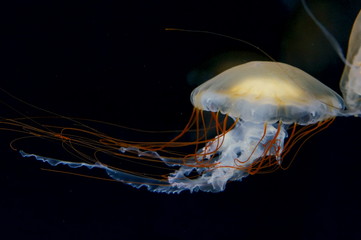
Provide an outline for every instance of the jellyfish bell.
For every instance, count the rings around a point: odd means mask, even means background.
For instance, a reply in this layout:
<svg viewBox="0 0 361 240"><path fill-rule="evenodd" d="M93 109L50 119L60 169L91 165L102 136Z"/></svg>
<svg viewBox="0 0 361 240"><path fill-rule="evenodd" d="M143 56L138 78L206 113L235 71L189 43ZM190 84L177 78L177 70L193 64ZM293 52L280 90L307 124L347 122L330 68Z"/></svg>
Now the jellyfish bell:
<svg viewBox="0 0 361 240"><path fill-rule="evenodd" d="M283 63L275 62L265 62L251 62L234 67L224 72L196 88L191 95L191 101L195 107L203 110L215 112L219 111L235 118L241 118L242 120L257 123L273 123L281 121L285 124L294 123L305 125L311 124L337 116L340 110L344 108L342 98L332 90L305 72L295 67Z"/></svg>

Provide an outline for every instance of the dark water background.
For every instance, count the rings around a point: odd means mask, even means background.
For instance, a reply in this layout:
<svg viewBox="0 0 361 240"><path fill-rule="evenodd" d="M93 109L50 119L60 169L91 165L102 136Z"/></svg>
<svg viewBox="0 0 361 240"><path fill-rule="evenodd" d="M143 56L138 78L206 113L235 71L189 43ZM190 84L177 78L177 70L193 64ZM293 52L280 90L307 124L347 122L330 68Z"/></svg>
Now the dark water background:
<svg viewBox="0 0 361 240"><path fill-rule="evenodd" d="M306 14L298 1L277 0L269 1L225 1L13 1L0 7L0 87L29 103L63 115L107 121L137 128L158 130L181 129L187 121L192 109L188 96L195 86L233 65L265 58L259 52L239 42L204 34L163 31L167 27L213 31L245 40L263 49L275 59L302 68L339 93L338 83L344 66L325 39ZM354 118L339 118L325 131L315 136L306 143L291 168L287 171L249 177L243 181L228 184L226 191L218 194L203 193L172 195L150 193L144 189L138 190L122 184L48 172L40 169L48 166L32 159L24 159L9 148L9 142L13 137L12 133L4 132L0 140L1 168L0 226L2 239L126 239L246 239L361 239L361 199L360 148L361 120ZM349 33L354 19L361 6L360 2L355 0L310 1L310 8L346 51ZM31 116L38 114L34 109L20 104L4 94L0 99L16 107L24 114ZM18 117L17 113L5 107L0 112L3 117Z"/></svg>

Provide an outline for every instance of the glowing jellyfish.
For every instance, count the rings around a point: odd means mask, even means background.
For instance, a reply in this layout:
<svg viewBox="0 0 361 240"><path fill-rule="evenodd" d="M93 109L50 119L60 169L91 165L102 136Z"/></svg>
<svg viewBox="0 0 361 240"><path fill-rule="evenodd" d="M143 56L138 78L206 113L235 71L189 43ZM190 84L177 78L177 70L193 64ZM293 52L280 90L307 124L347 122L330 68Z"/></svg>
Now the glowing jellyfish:
<svg viewBox="0 0 361 240"><path fill-rule="evenodd" d="M233 118L236 123L234 128L226 134L217 137L202 150L201 155L210 155L206 158L212 158L212 155L217 154L213 159L215 166L211 169L207 169L200 178L189 180L186 176L194 167L181 167L170 179L172 184L178 188L197 189L208 191L222 191L229 180L239 180L250 173L252 174L275 165L281 165L283 155L288 152L290 147L300 138L305 131L295 132L295 124L304 125L316 124L313 129L306 131L307 134L327 123L327 121L335 117L343 107L343 100L333 91L308 74L287 64L271 62L250 62L230 69L201 85L192 92L191 99L195 108L213 112L220 112ZM285 144L284 140L288 137L287 128L292 124L293 130Z"/></svg>
<svg viewBox="0 0 361 240"><path fill-rule="evenodd" d="M361 10L358 14L354 22L350 36L349 41L347 55L346 60L341 47L337 41L314 15L307 5L305 0L301 0L305 10L314 22L320 29L333 47L336 52L340 58L345 64L345 67L341 79L340 84L340 88L346 104L348 110L347 111L344 116L352 115L352 114L356 115L360 114L361 110Z"/></svg>
<svg viewBox="0 0 361 240"><path fill-rule="evenodd" d="M347 54L347 60L345 68L341 78L340 87L346 103L348 109L355 114L360 114L361 110L361 11L360 11L354 23L350 37L349 42Z"/></svg>
<svg viewBox="0 0 361 240"><path fill-rule="evenodd" d="M129 157L135 154L138 159L155 160L160 160L170 167L179 167L175 171L162 179L124 171L102 163L100 161L84 163L69 162L21 152L23 156L28 157L33 156L52 165L64 164L74 168L84 166L91 168L101 168L106 170L109 176L116 180L124 182L136 187L146 186L151 191L172 193L185 190L196 191L200 190L214 192L223 191L227 182L240 180L249 174L265 171L271 171L281 166L284 155L288 153L291 147L304 137L328 126L332 119L337 116L344 107L342 98L332 90L311 76L299 69L283 63L273 62L251 62L231 68L196 88L191 95L191 100L195 108L193 117L184 132L189 130L190 125L205 121L202 112L207 111L213 112L213 118L218 135L208 140L205 132L202 137L202 131L207 131L204 123L202 128L198 129L197 140L191 143L177 142L182 134L168 143L129 143L100 136L103 140L98 142L97 151L102 151L99 142L105 145L111 143L119 149L119 156ZM179 155L167 149L189 145L203 145L192 154ZM62 133L62 139L73 144L79 144L73 134L66 135L63 128ZM228 118L232 118L233 122L227 128ZM222 122L218 120L221 114L226 115ZM91 143L87 140L86 144L90 147ZM286 132L290 127L290 135ZM298 130L297 125L303 126Z"/></svg>
<svg viewBox="0 0 361 240"><path fill-rule="evenodd" d="M302 70L286 64L277 62L251 62L231 68L199 86L191 93L191 99L194 109L191 119L182 132L168 142L139 142L117 139L83 125L83 128L53 126L49 124L40 124L38 118L36 125L26 123L26 119L8 119L1 122L8 129L17 131L37 138L57 140L71 153L75 160L68 161L36 155L20 151L24 157L34 157L55 166L61 164L74 168L83 167L104 169L111 178L139 188L145 186L148 190L157 192L176 193L184 190L218 192L224 190L227 182L240 180L249 174L272 171L278 168L288 168L282 164L285 156L296 143L300 146L309 137L328 126L336 116L360 115L361 78L360 68L361 54L360 50L361 18L359 13L351 34L347 58L348 62L341 80L341 88L346 101L347 108L345 111L343 99L335 92ZM146 173L141 170L126 170L121 163L125 162L148 167L154 167L161 172L166 169L167 173ZM119 159L119 164L104 162L97 156L101 153ZM195 134L195 140L189 141L183 139L189 133ZM84 153L83 148L92 150L93 154ZM211 118L207 119L203 113L210 112ZM209 136L213 130L214 136Z"/></svg>

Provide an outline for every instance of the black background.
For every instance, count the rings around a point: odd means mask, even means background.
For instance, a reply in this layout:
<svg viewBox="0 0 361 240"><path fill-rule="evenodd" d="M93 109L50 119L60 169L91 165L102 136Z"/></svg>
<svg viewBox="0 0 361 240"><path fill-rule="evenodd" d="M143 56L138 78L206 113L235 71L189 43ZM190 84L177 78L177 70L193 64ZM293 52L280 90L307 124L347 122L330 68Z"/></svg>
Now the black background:
<svg viewBox="0 0 361 240"><path fill-rule="evenodd" d="M261 48L275 59L302 68L339 93L338 83L344 66L327 41L305 13L299 1L283 0L262 1L258 0L226 1L14 1L10 4L0 6L0 67L1 87L29 103L63 115L107 121L138 128L157 130L181 129L187 121L192 109L188 96L194 87L228 67L252 60L265 59L258 51L240 42L207 34L163 31L167 27L212 31L245 40ZM13 137L12 132L1 133L1 165L0 239L141 239L157 237L157 239L271 239L361 239L361 200L360 147L361 121L356 118L338 118L334 124L308 141L298 154L296 160L289 170L266 175L257 175L229 184L224 192L216 194L187 192L177 195L158 194L132 188L123 184L43 171L47 165L29 158L22 158L10 149L9 142ZM330 1L309 1L312 11L338 40L345 52L350 30L354 19L361 6L358 0ZM1 92L1 101L17 107L21 113L31 116L38 114L33 108L23 105ZM20 115L5 107L0 112L3 117L16 117Z"/></svg>

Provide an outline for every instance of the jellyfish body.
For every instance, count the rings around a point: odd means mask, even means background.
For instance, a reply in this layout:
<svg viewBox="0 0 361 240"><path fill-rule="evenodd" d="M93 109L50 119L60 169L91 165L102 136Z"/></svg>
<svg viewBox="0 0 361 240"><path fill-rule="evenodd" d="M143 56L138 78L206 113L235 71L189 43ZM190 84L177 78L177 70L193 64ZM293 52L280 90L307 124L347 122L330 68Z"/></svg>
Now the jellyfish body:
<svg viewBox="0 0 361 240"><path fill-rule="evenodd" d="M228 181L240 180L244 177L275 165L281 165L282 157L285 147L291 147L296 135L293 131L286 146L284 140L288 137L287 128L293 124L306 125L321 123L314 128L315 131L326 122L338 115L344 107L342 98L332 90L311 76L299 69L286 64L274 62L250 62L230 69L199 86L191 93L191 100L195 108L205 111L220 112L233 118L236 123L235 127L225 135L218 136L199 152L199 156L207 156L215 165L211 168L199 170L195 167L183 166L169 178L170 183L180 189L211 191L223 191ZM198 179L190 179L186 177L194 169L204 172Z"/></svg>
<svg viewBox="0 0 361 240"><path fill-rule="evenodd" d="M347 107L351 114L357 115L361 113L361 11L360 11L354 23L349 40L347 55L347 64L346 64L341 78L340 85L341 90Z"/></svg>
<svg viewBox="0 0 361 240"><path fill-rule="evenodd" d="M227 182L240 180L247 175L265 171L271 171L281 166L284 155L288 153L291 147L303 137L325 127L344 107L342 98L332 90L311 76L299 69L283 63L273 62L250 62L232 68L226 71L197 87L191 94L191 101L195 108L196 113L201 114L205 111L213 112L214 116L223 115L234 120L230 128L225 127L229 121L219 122L215 116L217 133L215 137L207 139L199 137L195 143L197 146L203 144L201 148L197 147L194 154L187 154L180 157L174 156L166 149L179 145L183 147L184 143L177 143L177 139L161 144L144 143L140 144L120 142L116 144L119 154L123 157L129 157L134 156L140 159L159 160L169 167L178 169L164 178L156 178L121 170L98 161L83 163L77 163L64 161L21 152L24 157L34 157L55 166L61 164L76 168L80 167L97 168L104 169L111 178L131 185L138 188L144 186L149 190L157 192L177 193L183 190L217 192L224 190ZM69 140L73 134L61 138ZM194 123L199 121L199 117L195 117L196 121L189 121ZM302 126L300 130L296 130L297 125ZM77 139L71 139L73 146ZM92 145L88 141L86 146ZM189 131L187 126L184 131ZM286 131L290 128L290 134ZM96 151L100 151L99 145Z"/></svg>
<svg viewBox="0 0 361 240"><path fill-rule="evenodd" d="M19 128L15 131L44 139L59 140L75 156L84 160L80 162L66 161L21 151L23 157L32 157L55 166L62 164L74 168L82 167L103 169L114 180L126 183L137 188L144 187L153 192L179 193L184 190L195 191L219 192L224 190L227 182L240 180L250 174L272 171L283 166L284 158L296 144L303 145L302 139L306 139L328 126L336 116L346 116L359 115L361 111L361 74L360 70L361 54L361 18L360 13L355 21L350 38L346 64L340 85L346 104L338 94L308 74L295 67L280 62L251 62L234 67L222 73L199 86L191 93L191 101L195 108L190 121L180 134L167 142L134 142L113 138L89 128L81 129L52 127L47 124L43 129L28 125L18 119L3 121L11 130ZM161 163L172 171L165 175L147 174L124 169L101 161L96 156L99 152L114 156L122 160L126 159L146 166ZM209 139L207 132L210 128L206 123L203 112L211 112L215 135ZM196 141L182 142L181 138L195 126ZM193 146L194 151L187 154L181 153L176 149ZM93 157L80 151L77 147L94 149ZM83 137L84 134L91 137Z"/></svg>

